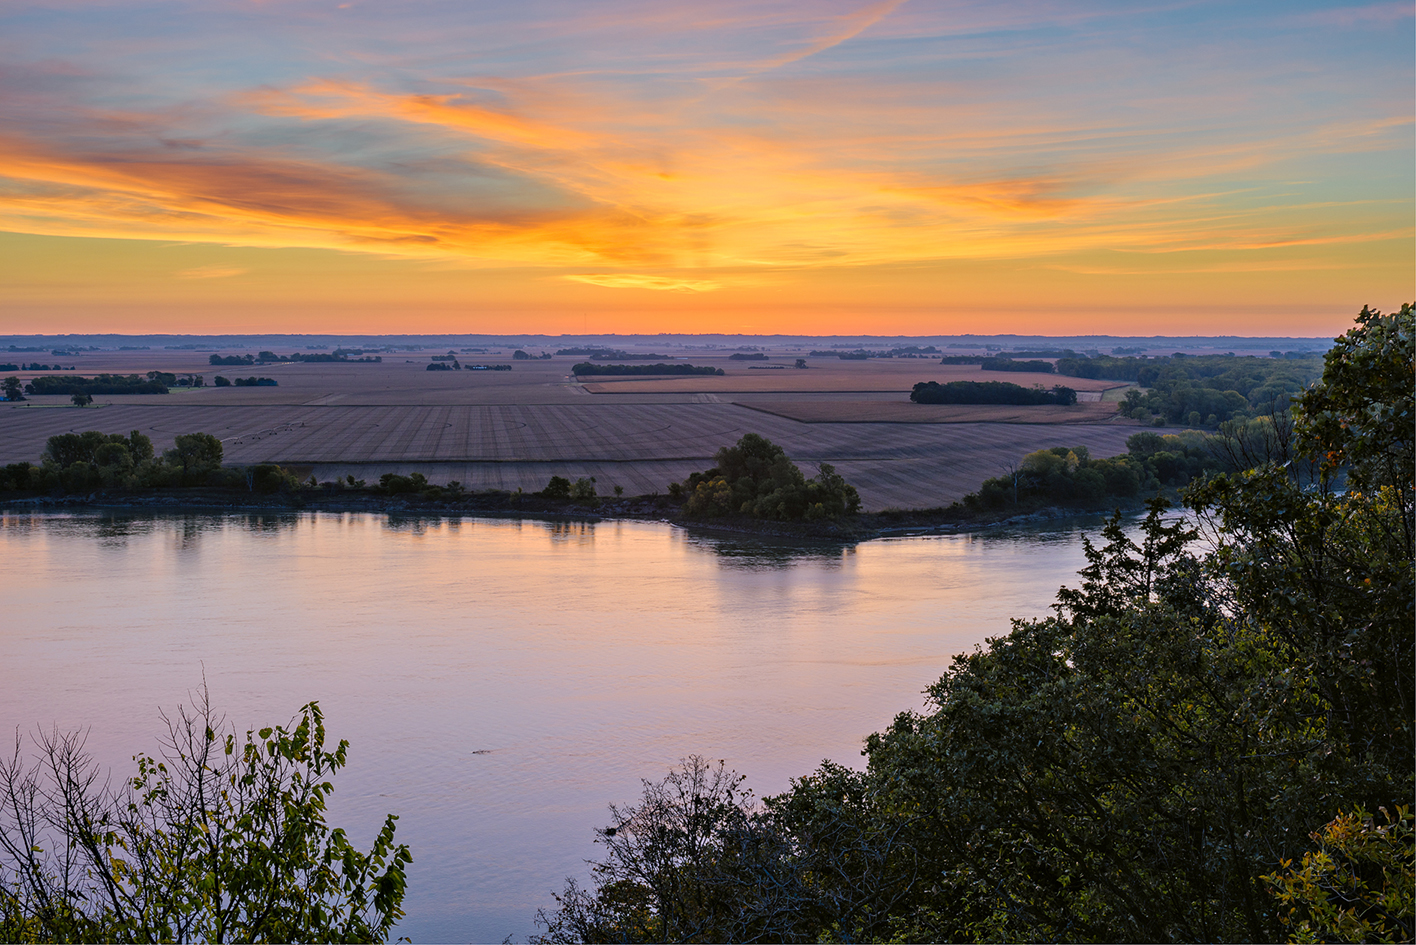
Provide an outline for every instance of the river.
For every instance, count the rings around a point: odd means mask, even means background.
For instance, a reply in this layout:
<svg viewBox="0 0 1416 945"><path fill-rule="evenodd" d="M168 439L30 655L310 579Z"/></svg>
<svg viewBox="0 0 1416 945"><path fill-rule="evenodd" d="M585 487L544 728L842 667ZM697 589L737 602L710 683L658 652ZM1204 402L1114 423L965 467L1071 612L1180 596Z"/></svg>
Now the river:
<svg viewBox="0 0 1416 945"><path fill-rule="evenodd" d="M596 853L591 829L606 825L605 805L637 798L640 777L655 779L690 752L728 761L760 795L778 792L826 758L859 767L862 740L902 710L923 708L922 692L956 655L1008 630L1010 617L1045 617L1056 592L1083 565L1079 527L872 541L847 548L725 541L650 522L574 524L484 519L401 519L369 514L73 515L0 513L0 585L3 601L0 719L7 732L84 728L96 759L125 774L136 751L156 751L161 709L172 710L205 680L213 702L241 729L286 721L308 700L321 702L332 737L350 740L350 764L336 779L330 818L366 849L385 813L399 814L398 839L414 849L401 933L416 942L525 940L538 908Z"/></svg>

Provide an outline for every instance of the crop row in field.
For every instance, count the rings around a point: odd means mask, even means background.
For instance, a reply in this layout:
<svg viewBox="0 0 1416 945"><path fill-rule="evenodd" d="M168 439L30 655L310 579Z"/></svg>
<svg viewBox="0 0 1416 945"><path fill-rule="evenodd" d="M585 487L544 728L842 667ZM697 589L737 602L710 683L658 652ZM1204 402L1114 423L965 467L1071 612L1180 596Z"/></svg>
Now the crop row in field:
<svg viewBox="0 0 1416 945"><path fill-rule="evenodd" d="M730 404L607 404L591 402L571 405L395 407L248 406L244 407L115 405L98 411L69 408L8 410L0 423L0 463L37 459L49 435L73 430L142 431L162 450L180 433L202 431L221 437L230 463L272 462L315 467L320 478L351 474L371 481L383 472L423 468L433 481L459 480L471 488L541 488L550 475L597 476L603 493L617 483L633 494L665 489L668 481L709 466L715 450L755 431L782 445L810 476L821 462L833 463L860 489L866 508L926 506L957 498L1029 451L1053 445L1086 445L1098 456L1121 452L1132 427L1102 424L1065 425L982 423L918 424L862 423L804 423Z"/></svg>

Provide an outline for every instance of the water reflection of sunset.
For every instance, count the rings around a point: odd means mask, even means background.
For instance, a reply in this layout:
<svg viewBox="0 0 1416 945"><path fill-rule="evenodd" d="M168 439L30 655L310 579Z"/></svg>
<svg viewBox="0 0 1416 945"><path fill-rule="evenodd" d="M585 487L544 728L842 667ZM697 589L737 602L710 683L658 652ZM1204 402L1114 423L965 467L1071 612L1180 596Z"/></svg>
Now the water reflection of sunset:
<svg viewBox="0 0 1416 945"><path fill-rule="evenodd" d="M904 709L924 707L923 693L956 655L1008 630L1010 616L1045 616L1056 591L1084 562L1076 528L889 540L837 548L709 537L656 523L511 520L362 514L9 514L0 515L0 572L6 588L5 660L0 662L0 718L24 732L83 730L96 761L123 777L135 752L158 750L159 708L171 712L203 684L237 728L284 721L309 699L321 702L332 738L348 738L350 766L339 777L329 816L363 844L390 811L399 815L398 836L415 850L402 933L415 940L486 941L526 937L548 890L579 870L607 800L626 796L690 752L726 759L761 794L778 792L824 758L859 767L862 741Z"/></svg>
<svg viewBox="0 0 1416 945"><path fill-rule="evenodd" d="M13 8L3 17L7 79L0 161L4 331L387 330L386 317L416 313L420 331L610 331L900 332L1332 333L1364 302L1394 308L1412 284L1410 10L1408 5L1147 9L1102 4L734 3L713 7L618 2L528 5L131 3Z"/></svg>

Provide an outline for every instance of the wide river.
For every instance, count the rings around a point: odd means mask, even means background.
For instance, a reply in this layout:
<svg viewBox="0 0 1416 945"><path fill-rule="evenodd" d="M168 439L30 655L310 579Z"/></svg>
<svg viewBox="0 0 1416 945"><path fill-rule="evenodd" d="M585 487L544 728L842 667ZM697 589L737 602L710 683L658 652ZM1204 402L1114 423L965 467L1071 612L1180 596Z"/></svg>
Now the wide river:
<svg viewBox="0 0 1416 945"><path fill-rule="evenodd" d="M534 931L533 916L570 874L582 878L608 803L635 800L642 778L657 779L688 753L727 760L760 795L778 792L826 758L859 767L862 740L904 710L924 707L922 693L954 656L1008 630L1010 617L1045 617L1057 590L1083 565L1080 528L875 541L848 548L754 544L701 537L669 526L639 523L559 524L481 519L399 519L363 514L133 516L0 514L0 591L3 595L0 724L27 737L40 727L85 728L97 760L125 774L136 751L156 751L160 709L173 710L205 679L213 701L241 730L287 721L305 701L319 700L332 736L351 741L349 766L337 777L330 819L366 848L386 812L399 814L398 838L414 850L401 933L418 942L523 940Z"/></svg>

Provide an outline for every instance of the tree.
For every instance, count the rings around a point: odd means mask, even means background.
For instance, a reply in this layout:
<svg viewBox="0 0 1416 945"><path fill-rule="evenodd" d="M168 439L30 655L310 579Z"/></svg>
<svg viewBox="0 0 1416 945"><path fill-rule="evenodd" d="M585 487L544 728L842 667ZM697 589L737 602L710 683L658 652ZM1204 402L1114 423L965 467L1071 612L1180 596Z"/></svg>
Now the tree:
<svg viewBox="0 0 1416 945"><path fill-rule="evenodd" d="M1413 588L1412 313L1408 305L1393 316L1367 311L1329 354L1321 382L1298 398L1291 438L1279 418L1224 425L1229 467L1186 490L1187 519L1171 520L1164 500L1154 500L1136 540L1113 515L1098 546L1088 542L1080 587L1060 590L1054 617L1020 621L984 649L960 655L928 693L928 710L903 713L867 742L863 773L828 764L765 804L770 836L758 845L779 851L771 870L755 869L735 896L740 914L714 928L753 928L778 889L798 893L796 925L773 927L779 940L1005 941L1010 940L1328 940L1351 937L1410 939L1412 860L1408 803L1416 784L1413 750ZM1169 438L1140 435L1133 447L1138 463L1180 462ZM1074 466L1064 450L1029 457L1033 468ZM1399 810L1381 831L1348 810ZM1316 832L1322 849L1312 853L1305 839Z"/></svg>
<svg viewBox="0 0 1416 945"><path fill-rule="evenodd" d="M682 511L689 518L709 518L738 515L777 520L805 520L834 519L853 514L860 509L859 494L828 464L822 464L818 476L808 480L780 447L760 435L748 433L734 445L720 448L715 455L716 467L701 473L693 473L681 484L670 485L670 494L687 498Z"/></svg>
<svg viewBox="0 0 1416 945"><path fill-rule="evenodd" d="M0 939L11 941L385 941L400 916L410 852L393 841L396 817L390 814L368 854L354 848L342 829L328 827L324 818L333 775L345 765L348 743L326 751L323 715L315 702L305 705L290 724L246 732L244 739L212 712L204 689L192 711L182 707L168 725L160 758L136 755L137 773L114 788L84 751L81 733L55 733L38 738L40 758L26 765L18 738L13 758L0 763Z"/></svg>
<svg viewBox="0 0 1416 945"><path fill-rule="evenodd" d="M738 773L696 755L686 758L660 782L643 781L643 793L638 804L610 805L611 826L598 830L596 842L605 846L605 859L592 864L594 889L589 891L570 878L554 912L538 911L537 922L547 933L532 940L542 944L570 942L697 942L781 940L791 913L786 898L778 898L773 909L761 899L785 852L778 844L779 838ZM753 907L744 896L757 900Z"/></svg>
<svg viewBox="0 0 1416 945"><path fill-rule="evenodd" d="M543 497L551 499L570 499L572 490L572 484L570 480L564 477L552 475L546 486L539 494Z"/></svg>
<svg viewBox="0 0 1416 945"><path fill-rule="evenodd" d="M1295 942L1335 941L1410 942L1415 931L1416 874L1413 870L1413 819L1410 807L1398 807L1395 815L1383 808L1382 824L1360 807L1349 813L1341 813L1311 838L1319 843L1316 851L1304 854L1299 869L1286 859L1281 870L1264 878L1272 886L1280 903L1288 909L1279 917Z"/></svg>
<svg viewBox="0 0 1416 945"><path fill-rule="evenodd" d="M164 452L164 458L167 463L181 470L183 480L189 482L196 481L219 468L223 457L223 449L221 441L211 433L194 433L175 436L174 447Z"/></svg>
<svg viewBox="0 0 1416 945"><path fill-rule="evenodd" d="M84 407L90 405L93 401L93 396L85 392L74 392L71 396L72 403L77 407Z"/></svg>
<svg viewBox="0 0 1416 945"><path fill-rule="evenodd" d="M17 376L11 376L0 382L0 391L3 391L4 399L11 402L24 401L25 399L21 382Z"/></svg>

